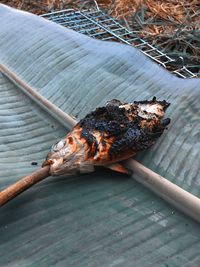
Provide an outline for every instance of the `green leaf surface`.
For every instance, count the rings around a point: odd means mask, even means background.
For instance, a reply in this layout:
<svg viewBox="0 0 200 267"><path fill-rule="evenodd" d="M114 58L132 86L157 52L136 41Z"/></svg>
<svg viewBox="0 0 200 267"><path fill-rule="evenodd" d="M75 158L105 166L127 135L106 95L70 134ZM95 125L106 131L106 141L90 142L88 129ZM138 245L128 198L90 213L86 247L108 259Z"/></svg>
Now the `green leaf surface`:
<svg viewBox="0 0 200 267"><path fill-rule="evenodd" d="M0 266L110 266L200 266L200 229L198 224L169 205L133 179L105 170L101 170L92 174L70 177L51 177L28 190L0 209ZM168 129L155 146L137 156L138 160L146 166L162 175L193 194L200 196L200 79L181 79L172 75L151 61L134 48L116 43L98 41L64 28L37 16L16 10L0 5L0 63L11 70L25 82L36 89L43 96L67 113L80 119L97 106L101 106L108 100L115 98L126 101L149 99L154 96L172 103L166 114L173 120ZM7 78L1 74L0 81L0 189L4 188L15 181L39 167L30 165L33 160L40 165L52 144L69 131L36 104Z"/></svg>

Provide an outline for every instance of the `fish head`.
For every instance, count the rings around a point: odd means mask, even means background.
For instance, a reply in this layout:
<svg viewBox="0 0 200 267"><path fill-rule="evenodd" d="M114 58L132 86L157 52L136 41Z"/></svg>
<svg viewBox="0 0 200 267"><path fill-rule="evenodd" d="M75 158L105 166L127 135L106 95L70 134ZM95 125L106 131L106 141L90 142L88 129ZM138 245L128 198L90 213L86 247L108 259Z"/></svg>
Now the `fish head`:
<svg viewBox="0 0 200 267"><path fill-rule="evenodd" d="M50 171L51 175L59 175L65 167L65 170L69 164L69 162L73 160L74 151L74 147L72 146L67 138L63 138L53 145L50 151L47 156L45 161L42 166L49 165L50 167ZM66 172L68 173L71 173L71 169L73 168L67 168L70 169ZM71 164L71 167L75 165L73 164Z"/></svg>
<svg viewBox="0 0 200 267"><path fill-rule="evenodd" d="M78 153L78 147L76 141L75 143L73 137L69 134L67 137L60 140L52 146L52 147L46 158L46 159L42 165L43 166L49 165L50 167L50 174L53 175L59 175L66 174L70 175L74 173L77 168L78 164L80 160L77 151Z"/></svg>
<svg viewBox="0 0 200 267"><path fill-rule="evenodd" d="M46 159L42 166L49 165L50 165L50 174L54 176L59 175L63 175L70 176L76 174L77 172L86 173L90 172L94 170L94 167L86 160L87 150L87 145L84 141L80 135L81 131L82 130L77 127L76 129L69 133L66 137L62 139L52 146L51 150L48 154Z"/></svg>

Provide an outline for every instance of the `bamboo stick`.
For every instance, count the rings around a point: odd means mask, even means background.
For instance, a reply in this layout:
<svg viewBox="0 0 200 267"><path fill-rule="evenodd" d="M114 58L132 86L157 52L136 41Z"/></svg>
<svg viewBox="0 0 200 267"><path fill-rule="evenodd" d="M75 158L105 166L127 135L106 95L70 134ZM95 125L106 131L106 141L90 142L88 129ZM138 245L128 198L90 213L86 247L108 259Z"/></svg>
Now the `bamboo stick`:
<svg viewBox="0 0 200 267"><path fill-rule="evenodd" d="M128 159L125 163L126 167L133 171L133 178L143 185L148 188L163 199L180 210L187 215L199 222L200 222L200 198L197 197L181 188L160 175L154 172L140 163L133 159Z"/></svg>
<svg viewBox="0 0 200 267"><path fill-rule="evenodd" d="M49 175L49 166L46 166L37 170L33 173L26 176L15 183L7 187L7 188L0 192L0 207L7 203L10 200L14 198L22 192L26 190L32 186L33 185L48 177Z"/></svg>
<svg viewBox="0 0 200 267"><path fill-rule="evenodd" d="M199 222L200 222L200 199L197 197L179 187L158 174L149 169L135 160L129 158L124 164L134 173L133 178L147 187L162 198L192 218ZM28 85L18 77L14 73L4 66L0 65L0 69L3 73L5 75L16 84L27 94L43 108L52 115L58 119L62 124L67 125L71 127L75 125L76 121L38 93L34 89ZM14 197L34 184L46 178L49 174L47 168L42 168L35 172L29 176L23 178L0 193L0 206L1 206Z"/></svg>
<svg viewBox="0 0 200 267"><path fill-rule="evenodd" d="M2 64L0 64L0 71L10 80L15 84L27 95L35 102L52 116L56 119L63 125L69 129L69 128L73 127L76 123L75 118L74 120L71 116L64 112L59 108L37 92L38 91L26 83L12 71Z"/></svg>

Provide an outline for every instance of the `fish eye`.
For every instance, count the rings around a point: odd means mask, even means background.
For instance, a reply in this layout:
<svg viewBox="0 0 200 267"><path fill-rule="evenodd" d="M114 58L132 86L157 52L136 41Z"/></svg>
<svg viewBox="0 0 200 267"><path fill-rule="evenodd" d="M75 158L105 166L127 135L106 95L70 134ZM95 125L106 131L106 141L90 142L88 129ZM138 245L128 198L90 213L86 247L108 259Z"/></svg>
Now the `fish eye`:
<svg viewBox="0 0 200 267"><path fill-rule="evenodd" d="M55 151L58 151L64 147L66 143L67 142L63 139L59 141L53 146L53 150Z"/></svg>

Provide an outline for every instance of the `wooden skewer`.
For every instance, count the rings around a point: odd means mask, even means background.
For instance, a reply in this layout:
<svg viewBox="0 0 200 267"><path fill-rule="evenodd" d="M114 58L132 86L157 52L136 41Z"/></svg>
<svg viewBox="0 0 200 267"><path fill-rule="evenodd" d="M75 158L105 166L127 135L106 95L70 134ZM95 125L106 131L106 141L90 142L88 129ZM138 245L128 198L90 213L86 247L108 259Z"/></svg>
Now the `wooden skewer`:
<svg viewBox="0 0 200 267"><path fill-rule="evenodd" d="M4 65L0 64L0 71L10 80L15 84L26 94L46 111L52 115L55 118L61 122L61 124L68 128L72 128L76 124L76 120L74 119L41 95L33 88L27 84L21 79L13 72ZM0 207L7 203L10 200L16 197L16 196L42 180L50 176L49 171L49 166L44 167L37 170L33 173L21 179L17 182L7 187L7 188L0 192Z"/></svg>
<svg viewBox="0 0 200 267"><path fill-rule="evenodd" d="M181 211L197 221L200 222L200 198L197 197L181 188L160 175L154 172L140 163L133 159L128 159L125 163L126 167L133 171L133 178L146 187L147 187L156 194Z"/></svg>
<svg viewBox="0 0 200 267"><path fill-rule="evenodd" d="M147 187L162 198L186 214L200 223L200 199L197 197L179 187L158 174L147 168L135 160L129 159L124 163L126 167L133 171L134 177L137 181L141 183ZM5 75L16 84L27 94L34 100L43 108L47 111L53 116L57 118L63 124L72 127L76 124L76 121L38 93L33 88L28 85L7 68L4 66L0 65L0 69L3 73ZM49 168L50 167L46 166L27 176L7 188L0 193L0 206L4 205L7 202L14 197L34 184L48 177L49 175Z"/></svg>
<svg viewBox="0 0 200 267"><path fill-rule="evenodd" d="M75 119L74 119L52 103L40 94L37 91L37 90L30 86L26 83L13 72L10 70L5 66L1 64L0 65L0 71L10 80L15 84L27 95L35 102L52 116L56 119L63 125L68 128L68 129L72 127L77 123Z"/></svg>
<svg viewBox="0 0 200 267"><path fill-rule="evenodd" d="M7 187L7 188L0 192L0 207L7 203L10 200L16 197L17 195L31 187L33 185L48 177L49 175L49 166L46 166L37 170L33 173L21 179L15 183Z"/></svg>

